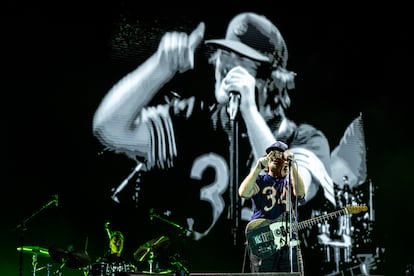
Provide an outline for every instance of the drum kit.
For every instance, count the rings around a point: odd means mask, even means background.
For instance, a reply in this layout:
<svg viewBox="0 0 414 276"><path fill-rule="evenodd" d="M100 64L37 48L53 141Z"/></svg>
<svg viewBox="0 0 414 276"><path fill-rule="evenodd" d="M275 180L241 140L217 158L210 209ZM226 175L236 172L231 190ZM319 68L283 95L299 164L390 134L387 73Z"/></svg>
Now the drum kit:
<svg viewBox="0 0 414 276"><path fill-rule="evenodd" d="M26 246L18 247L17 250L32 256L32 276L37 276L41 271L41 275L45 275L49 276L56 275L63 276L63 268L68 268L78 270L86 276L112 276L125 275L124 272L135 272L136 268L133 264L111 263L100 262L91 264L91 259L86 251L79 251L70 246L67 248L55 245L47 249L39 246ZM157 260L159 253L166 249L170 243L170 239L163 235L159 237L148 241L141 245L133 254L134 260L140 263L148 262L148 270L141 271L138 273L147 274L168 274L173 273L173 269L164 269L159 267ZM41 266L39 266L38 258L52 259L54 263Z"/></svg>
<svg viewBox="0 0 414 276"><path fill-rule="evenodd" d="M39 246L22 246L17 248L21 255L26 254L31 255L32 259L32 276L36 276L40 271L42 275L52 276L53 275L63 276L63 268L68 268L78 270L85 276L119 276L124 275L129 272L136 272L136 266L126 263L107 263L103 262L95 263L91 263L91 259L86 250L87 246L82 250L77 250L72 246L65 247L60 245L54 245L48 248L44 248ZM134 260L139 263L143 263L147 262L149 268L137 272L144 274L169 274L174 272L178 272L188 274L188 271L181 261L181 257L178 253L168 259L170 259L169 265L174 269L163 269L159 265L160 254L170 245L170 239L163 235L157 238L152 239L139 246L137 250L133 253ZM157 214L151 208L150 213L151 220L156 218L177 228L184 234L191 231ZM27 222L42 210L54 203L57 205L57 194L52 199L40 209L16 227L16 230L25 230L25 226ZM47 265L42 265L44 262L39 263L39 257L47 260ZM20 262L20 276L22 273L22 262ZM49 262L51 258L53 262Z"/></svg>

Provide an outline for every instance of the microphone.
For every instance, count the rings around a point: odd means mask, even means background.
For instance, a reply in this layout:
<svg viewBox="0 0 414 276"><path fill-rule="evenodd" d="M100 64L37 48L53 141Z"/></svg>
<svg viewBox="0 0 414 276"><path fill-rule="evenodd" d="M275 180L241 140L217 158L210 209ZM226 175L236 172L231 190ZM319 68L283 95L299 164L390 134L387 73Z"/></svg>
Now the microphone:
<svg viewBox="0 0 414 276"><path fill-rule="evenodd" d="M55 204L55 207L58 207L59 203L58 194L55 194L54 196L54 200L53 200Z"/></svg>
<svg viewBox="0 0 414 276"><path fill-rule="evenodd" d="M240 103L240 100L241 96L239 92L235 91L230 91L229 94L229 102L228 111L230 119L231 120L235 120L235 119L237 115Z"/></svg>
<svg viewBox="0 0 414 276"><path fill-rule="evenodd" d="M48 208L50 206L54 203L55 203L56 208L58 205L57 195L53 195L51 199L42 207L44 208Z"/></svg>
<svg viewBox="0 0 414 276"><path fill-rule="evenodd" d="M134 169L127 177L127 178L122 181L122 182L116 189L112 195L111 198L113 200L117 203L120 203L119 198L118 200L117 194L121 192L129 182L132 177L140 170L143 165L144 164L140 162Z"/></svg>
<svg viewBox="0 0 414 276"><path fill-rule="evenodd" d="M292 154L287 157L287 161L290 163L294 161L294 155Z"/></svg>
<svg viewBox="0 0 414 276"><path fill-rule="evenodd" d="M104 227L105 229L109 229L110 222L109 221L105 223Z"/></svg>

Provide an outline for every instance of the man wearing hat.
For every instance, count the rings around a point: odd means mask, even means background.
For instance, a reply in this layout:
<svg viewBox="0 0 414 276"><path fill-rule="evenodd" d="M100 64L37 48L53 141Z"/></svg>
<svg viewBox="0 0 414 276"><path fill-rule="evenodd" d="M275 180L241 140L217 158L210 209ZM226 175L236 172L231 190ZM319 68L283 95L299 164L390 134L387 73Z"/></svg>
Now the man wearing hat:
<svg viewBox="0 0 414 276"><path fill-rule="evenodd" d="M263 236L262 232L252 233L255 231L277 219L282 222L280 223L281 235L280 240L289 241L287 240L297 241L294 245L290 246L289 242L283 242L275 247L272 240L272 244L264 243L263 248L260 248L261 244L256 242L254 237L248 239L247 244L249 249L250 267L252 272L280 272L303 271L301 260L301 256L297 255L298 238L296 233L291 234L286 226L291 222L290 218L296 218L295 210L297 210L298 199L302 201L305 196L305 186L294 162L293 154L288 151L288 147L283 141L277 141L266 149L266 156L260 157L255 166L241 183L238 192L241 197L247 199L251 199L253 212L251 219L246 228L246 233L252 235ZM279 228L270 228L277 232Z"/></svg>
<svg viewBox="0 0 414 276"><path fill-rule="evenodd" d="M239 203L230 200L238 197L238 181L229 181L240 175L246 175L262 154L276 139L286 141L292 150L300 148L301 152L296 159L303 164L299 167L307 191L306 200L310 200L321 186L329 200L334 201L332 183L327 182L328 177L322 174L326 169L314 168L315 164L322 167L329 164L329 145L324 135L308 124L297 125L285 116L285 110L291 105L288 91L294 87L295 73L287 70L288 51L284 40L277 27L267 17L246 11L231 18L224 39L211 39L203 41L205 33L205 25L202 21L190 34L173 31L165 33L161 39L156 52L112 87L103 99L95 113L93 123L94 134L107 149L124 154L136 161L140 172L141 189L148 197L153 195L160 212L169 211L175 216L183 218L182 223L191 230L192 237L196 240L207 238L211 230L219 227L224 243L234 240L233 222L219 226L220 218L228 216L228 209ZM173 80L179 75L193 70L196 64L196 50L205 48L210 55L207 61L215 67L214 100L211 91L203 91L207 87L204 83L205 73L195 79L196 71L190 75L193 81L181 89L186 90L181 93L175 88ZM250 206L237 206L241 219L247 221L251 214ZM224 251L211 253L218 258L226 257ZM236 229L242 233L237 238L244 239L243 229ZM155 206L138 206L144 208L152 208ZM236 158L230 149L235 149ZM212 217L206 220L206 213ZM187 207L181 208L184 201ZM146 198L149 203L154 202Z"/></svg>

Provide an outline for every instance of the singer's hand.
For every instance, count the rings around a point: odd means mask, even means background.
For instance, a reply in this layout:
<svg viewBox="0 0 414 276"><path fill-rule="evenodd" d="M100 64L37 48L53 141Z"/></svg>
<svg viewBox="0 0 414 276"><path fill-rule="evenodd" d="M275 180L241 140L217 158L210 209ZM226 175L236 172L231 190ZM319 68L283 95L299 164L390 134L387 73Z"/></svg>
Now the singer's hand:
<svg viewBox="0 0 414 276"><path fill-rule="evenodd" d="M202 21L190 35L183 32L169 32L165 33L160 42L157 52L160 66L165 66L170 68L171 72L175 73L175 72L179 71L181 73L193 68L194 66L194 54L195 50L201 42L204 36L205 29L205 25Z"/></svg>
<svg viewBox="0 0 414 276"><path fill-rule="evenodd" d="M244 68L240 66L236 66L230 70L221 82L220 88L216 92L216 97L219 102L224 103L228 101L230 97L230 93L236 92L240 94L240 109L242 110L247 108L251 106L256 106L255 99L255 87L256 81L254 77Z"/></svg>
<svg viewBox="0 0 414 276"><path fill-rule="evenodd" d="M267 166L269 161L270 155L270 153L265 156L260 158L259 157L258 164L260 168L261 169L265 169Z"/></svg>

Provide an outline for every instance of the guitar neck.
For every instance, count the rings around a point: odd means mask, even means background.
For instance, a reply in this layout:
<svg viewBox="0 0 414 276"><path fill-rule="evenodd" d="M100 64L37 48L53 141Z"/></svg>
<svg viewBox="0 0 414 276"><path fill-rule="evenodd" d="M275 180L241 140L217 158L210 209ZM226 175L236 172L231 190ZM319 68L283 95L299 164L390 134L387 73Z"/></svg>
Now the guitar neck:
<svg viewBox="0 0 414 276"><path fill-rule="evenodd" d="M346 208L342 208L344 209L339 210L323 215L312 218L298 223L292 226L293 230L295 231L304 229L312 226L316 224L317 223L324 222L322 221L333 219L343 215L347 214L348 212Z"/></svg>

